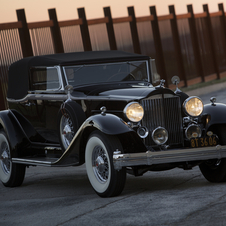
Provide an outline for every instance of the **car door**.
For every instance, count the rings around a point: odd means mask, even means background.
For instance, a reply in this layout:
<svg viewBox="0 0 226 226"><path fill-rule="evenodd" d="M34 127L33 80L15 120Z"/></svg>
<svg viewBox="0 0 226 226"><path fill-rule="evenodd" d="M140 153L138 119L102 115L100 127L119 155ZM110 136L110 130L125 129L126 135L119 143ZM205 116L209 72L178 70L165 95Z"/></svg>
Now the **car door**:
<svg viewBox="0 0 226 226"><path fill-rule="evenodd" d="M57 129L57 115L61 105L62 101L57 100L56 95L60 95L62 92L62 82L60 78L60 71L58 67L39 67L31 69L30 78L30 93L32 97L27 104L30 108L30 120L32 124L39 134L43 137L48 141L53 143L58 142Z"/></svg>

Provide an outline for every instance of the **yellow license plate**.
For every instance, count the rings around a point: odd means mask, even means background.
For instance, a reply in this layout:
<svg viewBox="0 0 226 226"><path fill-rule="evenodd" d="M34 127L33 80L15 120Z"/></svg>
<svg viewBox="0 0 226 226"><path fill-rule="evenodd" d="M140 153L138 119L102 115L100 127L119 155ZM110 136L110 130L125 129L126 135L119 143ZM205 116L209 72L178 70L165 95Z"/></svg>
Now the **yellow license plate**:
<svg viewBox="0 0 226 226"><path fill-rule="evenodd" d="M212 135L212 136L203 137L199 138L193 138L190 140L190 144L192 148L203 147L212 146L216 146L218 143L218 137L216 135Z"/></svg>

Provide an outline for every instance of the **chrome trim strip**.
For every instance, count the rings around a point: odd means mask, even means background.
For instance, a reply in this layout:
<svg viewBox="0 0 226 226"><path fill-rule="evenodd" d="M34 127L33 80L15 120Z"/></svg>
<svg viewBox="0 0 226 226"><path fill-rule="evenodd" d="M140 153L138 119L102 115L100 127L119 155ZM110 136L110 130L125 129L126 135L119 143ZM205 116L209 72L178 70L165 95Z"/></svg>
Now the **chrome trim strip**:
<svg viewBox="0 0 226 226"><path fill-rule="evenodd" d="M164 151L155 151L157 152L148 151L144 153L134 153L122 154L118 154L118 152L114 152L113 157L113 162L115 170L119 170L123 167L131 166L146 165L160 164L167 163L171 163L191 161L226 158L226 145L222 146L220 145L216 145L218 146L212 147L192 148L184 149L180 149Z"/></svg>
<svg viewBox="0 0 226 226"><path fill-rule="evenodd" d="M65 94L58 94L60 95L56 94L28 94L28 95L21 99L15 99L7 98L7 101L13 103L23 103L29 100L56 100L63 101L67 99L67 95Z"/></svg>
<svg viewBox="0 0 226 226"><path fill-rule="evenodd" d="M68 96L65 94L50 94L46 93L44 94L28 94L28 95L21 99L15 99L7 98L7 101L11 103L24 103L29 100L50 100L48 101L54 100L59 101L63 101L67 100ZM104 97L98 96L89 96L75 97L71 96L71 99L76 101L77 100L109 100L113 99L117 101L118 100L122 101L120 100L127 101L134 100L134 97L129 97L121 96L123 97L117 96L102 96Z"/></svg>

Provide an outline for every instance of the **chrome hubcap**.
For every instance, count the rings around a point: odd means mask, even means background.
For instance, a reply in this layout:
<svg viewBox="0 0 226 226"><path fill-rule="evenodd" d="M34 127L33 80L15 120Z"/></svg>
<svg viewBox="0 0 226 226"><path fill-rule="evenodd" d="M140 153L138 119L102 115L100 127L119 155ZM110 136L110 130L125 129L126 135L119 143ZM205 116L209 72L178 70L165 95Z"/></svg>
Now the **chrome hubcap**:
<svg viewBox="0 0 226 226"><path fill-rule="evenodd" d="M72 134L70 133L72 132L71 129L69 125L66 125L63 130L63 134L66 135Z"/></svg>
<svg viewBox="0 0 226 226"><path fill-rule="evenodd" d="M96 146L93 151L92 157L92 161L93 169L95 175L99 182L104 183L108 180L109 172L109 167L108 160L106 154L104 150L101 146Z"/></svg>
<svg viewBox="0 0 226 226"><path fill-rule="evenodd" d="M74 136L75 135L72 121L70 117L66 114L67 115L63 115L61 119L61 124L60 128L61 130L61 135L62 141L64 145L65 149L69 146Z"/></svg>
<svg viewBox="0 0 226 226"><path fill-rule="evenodd" d="M10 154L8 146L6 142L2 142L0 152L0 156L1 156L0 158L1 166L5 174L9 174L10 172L11 163L10 158Z"/></svg>

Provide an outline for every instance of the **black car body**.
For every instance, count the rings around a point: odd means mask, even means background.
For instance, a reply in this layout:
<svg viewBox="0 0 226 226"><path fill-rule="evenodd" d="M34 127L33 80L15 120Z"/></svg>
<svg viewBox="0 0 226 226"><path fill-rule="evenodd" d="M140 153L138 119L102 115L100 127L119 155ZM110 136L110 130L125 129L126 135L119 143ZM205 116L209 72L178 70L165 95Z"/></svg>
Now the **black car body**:
<svg viewBox="0 0 226 226"><path fill-rule="evenodd" d="M156 88L152 84L156 73L153 69L152 60L147 56L117 51L96 51L90 52L69 53L30 57L23 59L11 65L9 70L8 93L7 97L9 109L0 112L0 142L1 146L0 155L0 178L5 186L18 186L22 184L24 178L26 166L34 165L53 166L77 166L86 163L87 172L90 182L97 194L103 197L114 196L120 194L124 187L127 172L139 177L148 171L166 170L178 167L185 169L190 169L198 165L206 179L213 182L222 182L226 180L226 134L226 105L215 103L214 98L210 104L204 106L201 100L197 97L190 97L178 89L174 92L164 86L164 80Z"/></svg>

